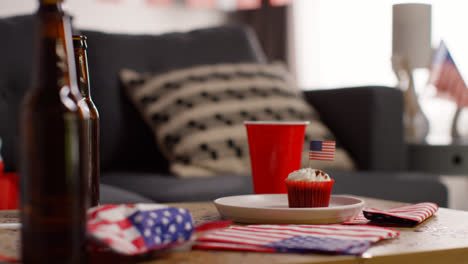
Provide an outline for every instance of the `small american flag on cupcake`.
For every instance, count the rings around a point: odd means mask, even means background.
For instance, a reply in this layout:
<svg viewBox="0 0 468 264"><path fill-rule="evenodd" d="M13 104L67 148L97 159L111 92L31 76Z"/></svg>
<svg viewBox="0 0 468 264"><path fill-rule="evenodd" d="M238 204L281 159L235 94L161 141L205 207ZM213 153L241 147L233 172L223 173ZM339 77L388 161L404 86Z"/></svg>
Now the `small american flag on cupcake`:
<svg viewBox="0 0 468 264"><path fill-rule="evenodd" d="M334 141L311 141L310 143L309 160L334 161L335 153L336 142Z"/></svg>

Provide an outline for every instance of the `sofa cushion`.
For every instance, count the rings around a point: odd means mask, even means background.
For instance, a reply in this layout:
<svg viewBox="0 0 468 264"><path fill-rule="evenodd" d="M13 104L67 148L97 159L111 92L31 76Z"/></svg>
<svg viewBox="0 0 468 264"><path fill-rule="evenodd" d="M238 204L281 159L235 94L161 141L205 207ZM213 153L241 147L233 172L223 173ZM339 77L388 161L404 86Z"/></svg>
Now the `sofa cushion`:
<svg viewBox="0 0 468 264"><path fill-rule="evenodd" d="M20 16L0 18L0 33L2 37L2 41L0 41L0 50L4 51L1 58L0 67L0 134L3 140L2 153L4 159L6 171L17 171L19 168L17 162L19 146L18 116L22 99L24 94L30 87L32 78L34 37L34 17L30 15L26 16Z"/></svg>
<svg viewBox="0 0 468 264"><path fill-rule="evenodd" d="M403 117L403 92L393 87L379 86L360 86L335 89L309 90L305 92L304 96L319 112L323 121L334 133L353 158L359 170L380 171L392 171L396 172L407 170L407 146L404 140Z"/></svg>
<svg viewBox="0 0 468 264"><path fill-rule="evenodd" d="M180 178L167 174L140 173L124 172L107 172L104 176L101 182L107 185L113 186L133 192L150 199L157 203L178 202L203 201L211 201L217 198L224 196L247 194L253 194L252 179L245 175L222 175L218 177L202 178Z"/></svg>
<svg viewBox="0 0 468 264"><path fill-rule="evenodd" d="M100 204L121 204L144 203L153 203L154 201L143 196L139 194L114 186L109 185L105 184L100 184Z"/></svg>
<svg viewBox="0 0 468 264"><path fill-rule="evenodd" d="M311 122L306 131L305 149L307 153L308 140L334 140L334 136L321 122L317 112L301 97L292 80L282 64L247 64L221 64L192 67L155 75L135 72L131 70L123 70L121 76L123 82L131 99L140 111L147 123L153 130L159 147L170 162L170 171L176 175L184 177L203 176L211 176L223 174L247 174L251 171L247 136L243 120L263 120L288 121L307 120ZM312 166L323 168L337 168L349 169L353 167L352 161L342 148L338 148L335 162L312 161ZM307 155L302 155L307 159Z"/></svg>
<svg viewBox="0 0 468 264"><path fill-rule="evenodd" d="M103 171L114 170L148 171L167 172L167 162L156 147L151 131L122 91L119 81L119 71L124 68L131 68L139 71L161 73L171 70L202 64L244 62L264 62L265 58L254 35L249 28L241 25L224 25L218 27L206 28L185 32L175 32L158 35L118 34L95 31L81 31L88 39L88 59L92 97L100 113L101 153L101 167Z"/></svg>

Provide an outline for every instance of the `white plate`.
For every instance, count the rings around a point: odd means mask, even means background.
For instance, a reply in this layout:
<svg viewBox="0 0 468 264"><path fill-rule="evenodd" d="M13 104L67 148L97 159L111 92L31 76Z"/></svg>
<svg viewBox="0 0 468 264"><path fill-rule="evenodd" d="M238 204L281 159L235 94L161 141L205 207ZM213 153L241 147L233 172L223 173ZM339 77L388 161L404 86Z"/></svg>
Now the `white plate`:
<svg viewBox="0 0 468 264"><path fill-rule="evenodd" d="M214 201L216 207L222 217L226 219L241 223L270 224L327 224L342 223L346 221L351 220L358 215L364 205L364 201L354 197L342 195L332 195L330 199L330 203L328 207L309 208L289 208L288 203L287 194L262 194L260 195L248 195L232 196L220 198Z"/></svg>

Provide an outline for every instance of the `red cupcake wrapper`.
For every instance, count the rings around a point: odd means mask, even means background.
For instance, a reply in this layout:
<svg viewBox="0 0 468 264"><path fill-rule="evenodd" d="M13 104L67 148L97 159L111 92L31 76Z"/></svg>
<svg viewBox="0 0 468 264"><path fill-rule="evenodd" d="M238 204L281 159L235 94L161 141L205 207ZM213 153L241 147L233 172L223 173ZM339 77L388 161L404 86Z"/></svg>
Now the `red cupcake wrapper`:
<svg viewBox="0 0 468 264"><path fill-rule="evenodd" d="M317 181L313 182L297 181L285 181L288 193L288 200L290 208L312 207L328 207L331 193L334 182L332 178L330 181Z"/></svg>

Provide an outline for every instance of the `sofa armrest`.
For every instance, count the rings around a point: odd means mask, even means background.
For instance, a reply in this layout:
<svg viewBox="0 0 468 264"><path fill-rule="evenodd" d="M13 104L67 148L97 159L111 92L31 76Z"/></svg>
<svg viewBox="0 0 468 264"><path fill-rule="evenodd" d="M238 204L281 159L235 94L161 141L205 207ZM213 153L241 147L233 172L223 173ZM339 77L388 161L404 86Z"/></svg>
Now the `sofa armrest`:
<svg viewBox="0 0 468 264"><path fill-rule="evenodd" d="M325 90L316 90L304 91L305 99L315 107L324 123L329 127L336 137L337 143L344 147L354 159L359 169L366 170L397 171L406 170L406 147L404 143L403 124L403 95L401 91L395 88L380 86L367 86L365 87L354 87Z"/></svg>

